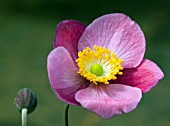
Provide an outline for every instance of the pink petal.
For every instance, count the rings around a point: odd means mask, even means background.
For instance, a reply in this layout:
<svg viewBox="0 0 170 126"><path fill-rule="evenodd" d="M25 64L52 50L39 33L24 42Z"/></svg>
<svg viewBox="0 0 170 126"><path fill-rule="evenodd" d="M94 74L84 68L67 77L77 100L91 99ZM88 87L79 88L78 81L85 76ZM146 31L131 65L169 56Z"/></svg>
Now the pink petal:
<svg viewBox="0 0 170 126"><path fill-rule="evenodd" d="M124 60L123 65L124 68L130 68L138 66L141 62L143 58L145 50L145 38L143 33L140 27L133 21L127 16L123 14L115 13L117 14L108 14L98 18L91 23L85 30L79 41L78 46L79 51L83 50L85 48L88 46L91 48L95 45L104 47L110 49L117 54L118 57Z"/></svg>
<svg viewBox="0 0 170 126"><path fill-rule="evenodd" d="M68 51L63 47L58 47L51 51L51 52L48 57L47 68L48 66L48 75L52 88L59 99L69 104L75 105L79 105L79 104L75 99L75 93L79 90L86 87L88 82L83 78L77 74L77 69L74 65L74 63Z"/></svg>
<svg viewBox="0 0 170 126"><path fill-rule="evenodd" d="M141 90L138 88L128 86L117 84L110 84L108 85L101 85L95 86L97 85L92 85L87 88L81 90L77 92L75 97L78 102L85 108L97 114L103 118L106 119L110 118L115 115L126 113L127 113L135 109L140 100L142 96Z"/></svg>
<svg viewBox="0 0 170 126"><path fill-rule="evenodd" d="M164 75L160 68L153 62L147 59L144 59L140 65L136 68L127 69L123 70L123 75L117 77L118 79L114 81L111 81L115 83L120 83L135 87L137 87L141 89L143 93L144 93L148 91L158 83L158 81L164 77Z"/></svg>
<svg viewBox="0 0 170 126"><path fill-rule="evenodd" d="M66 48L71 55L71 56L74 60L77 59L78 45L78 43L79 39L83 32L85 28L85 27L86 26L81 23L77 21L71 20L66 20L68 21L64 21L58 24L55 35L54 42L54 47L62 46Z"/></svg>

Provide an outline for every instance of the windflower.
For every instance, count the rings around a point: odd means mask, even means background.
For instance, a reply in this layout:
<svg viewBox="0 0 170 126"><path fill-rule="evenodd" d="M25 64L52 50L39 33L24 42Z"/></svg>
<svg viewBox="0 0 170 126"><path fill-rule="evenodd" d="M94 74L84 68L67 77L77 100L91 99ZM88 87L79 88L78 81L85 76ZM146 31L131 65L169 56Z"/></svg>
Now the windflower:
<svg viewBox="0 0 170 126"><path fill-rule="evenodd" d="M49 80L53 90L56 94L57 98L71 105L80 105L105 119L111 118L111 117L116 115L130 112L136 108L142 97L143 93L147 92L158 83L159 80L163 78L164 75L160 68L153 62L147 59L144 59L145 47L146 44L144 35L138 24L133 21L126 15L119 13L109 14L100 17L95 20L87 27L78 21L68 20L61 22L57 27L54 42L54 48L49 54L47 63Z"/></svg>

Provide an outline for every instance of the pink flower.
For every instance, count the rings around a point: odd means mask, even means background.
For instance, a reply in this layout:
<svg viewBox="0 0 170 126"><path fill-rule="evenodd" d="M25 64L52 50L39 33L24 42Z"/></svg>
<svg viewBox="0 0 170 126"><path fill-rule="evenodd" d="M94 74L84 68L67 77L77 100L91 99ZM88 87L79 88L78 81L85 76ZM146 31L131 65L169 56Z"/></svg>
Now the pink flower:
<svg viewBox="0 0 170 126"><path fill-rule="evenodd" d="M48 57L48 76L52 87L58 99L72 105L80 105L106 119L110 118L115 115L129 112L136 108L141 99L143 93L148 91L157 84L159 80L163 78L164 75L160 68L153 62L147 59L144 59L145 47L145 37L140 27L126 15L118 13L113 14L108 14L100 17L93 21L89 26L85 27L82 23L72 20L63 21L57 26L57 30L55 35L54 44L55 49L51 51Z"/></svg>

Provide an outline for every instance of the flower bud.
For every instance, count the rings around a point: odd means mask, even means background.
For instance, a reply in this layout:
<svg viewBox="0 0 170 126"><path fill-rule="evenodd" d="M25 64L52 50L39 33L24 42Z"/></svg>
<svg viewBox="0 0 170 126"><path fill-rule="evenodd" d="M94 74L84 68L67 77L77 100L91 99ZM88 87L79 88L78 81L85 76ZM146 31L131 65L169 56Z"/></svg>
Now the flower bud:
<svg viewBox="0 0 170 126"><path fill-rule="evenodd" d="M14 104L19 111L22 112L22 109L26 108L28 110L27 112L28 114L34 111L37 105L37 99L35 94L31 89L27 88L22 88L24 89L20 89L16 95L14 102Z"/></svg>

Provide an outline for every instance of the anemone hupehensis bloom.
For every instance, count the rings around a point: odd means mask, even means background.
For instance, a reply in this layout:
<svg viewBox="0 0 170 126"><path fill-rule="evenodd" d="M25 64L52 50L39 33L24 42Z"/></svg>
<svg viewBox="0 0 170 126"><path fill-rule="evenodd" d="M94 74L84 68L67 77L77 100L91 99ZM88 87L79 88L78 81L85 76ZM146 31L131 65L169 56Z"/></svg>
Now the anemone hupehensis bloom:
<svg viewBox="0 0 170 126"><path fill-rule="evenodd" d="M142 97L142 94L148 91L157 84L159 80L163 78L164 75L160 68L153 62L147 59L144 59L145 47L145 37L140 27L126 15L118 13L113 14L108 14L100 17L95 20L87 27L78 21L70 20L61 22L57 27L54 42L54 49L49 53L47 64L50 83L58 99L72 105L79 105L97 114L105 119L111 118L112 116L129 112L136 108Z"/></svg>

